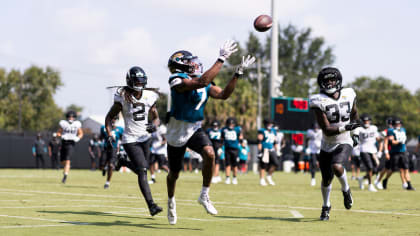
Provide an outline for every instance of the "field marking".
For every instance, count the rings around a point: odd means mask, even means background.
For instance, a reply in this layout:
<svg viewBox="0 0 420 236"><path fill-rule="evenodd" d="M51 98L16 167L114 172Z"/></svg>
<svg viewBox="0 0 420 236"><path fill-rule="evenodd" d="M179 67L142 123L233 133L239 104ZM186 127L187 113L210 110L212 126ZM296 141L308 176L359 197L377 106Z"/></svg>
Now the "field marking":
<svg viewBox="0 0 420 236"><path fill-rule="evenodd" d="M27 225L11 226L0 226L0 229L5 229L22 228L31 228L48 227L58 227L73 226L69 224L51 224L49 225Z"/></svg>
<svg viewBox="0 0 420 236"><path fill-rule="evenodd" d="M90 223L82 222L69 221L63 220L53 219L49 219L34 217L18 216L4 215L0 215L0 217L13 218L23 219L32 220L44 221L55 222L71 224L78 225L87 225Z"/></svg>
<svg viewBox="0 0 420 236"><path fill-rule="evenodd" d="M205 219L199 218L183 217L179 217L178 215L178 219L184 220L201 221L213 222L228 221L236 221L249 220L247 219L232 219L227 218L219 219ZM126 212L103 212L106 213L116 214L127 215L134 215L143 216L147 216L151 217L149 214L134 213ZM167 218L166 216L156 215L152 217L154 218Z"/></svg>
<svg viewBox="0 0 420 236"><path fill-rule="evenodd" d="M117 195L109 195L87 194L82 194L62 192L50 192L42 191L28 190L6 189L0 188L0 194L1 191L14 192L17 194L19 194L15 192L26 193L54 194L60 195L75 196L98 197L111 198L134 199L141 200L140 196L138 197L133 197ZM377 214L401 215L404 216L420 216L420 214L408 213L389 211L383 211L363 210L359 210L355 209L351 210L339 209L334 209L334 211L340 211L360 213ZM259 207L284 208L290 209L313 210L319 211L321 208L307 207L294 206L282 205L272 205L262 204L244 203L240 203L240 204L244 206ZM226 202L214 202L215 204L230 205L234 205L239 203ZM177 199L178 202L195 202L197 201L186 199ZM155 199L158 200L164 200L162 199ZM256 208L259 209L261 208Z"/></svg>
<svg viewBox="0 0 420 236"><path fill-rule="evenodd" d="M299 212L295 210L290 210L290 212L293 216L295 218L304 218L304 216Z"/></svg>

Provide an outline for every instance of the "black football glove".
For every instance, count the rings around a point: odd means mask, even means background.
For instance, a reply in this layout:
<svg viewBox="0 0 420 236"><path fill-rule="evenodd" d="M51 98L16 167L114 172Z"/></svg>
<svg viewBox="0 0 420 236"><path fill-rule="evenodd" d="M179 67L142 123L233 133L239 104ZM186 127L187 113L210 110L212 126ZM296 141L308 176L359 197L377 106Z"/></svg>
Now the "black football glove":
<svg viewBox="0 0 420 236"><path fill-rule="evenodd" d="M357 146L358 145L360 141L359 140L359 135L352 135L351 138L352 136L353 143L353 147Z"/></svg>
<svg viewBox="0 0 420 236"><path fill-rule="evenodd" d="M152 133L156 131L157 129L156 125L152 123L148 123L150 124L146 124L146 131L150 133Z"/></svg>
<svg viewBox="0 0 420 236"><path fill-rule="evenodd" d="M345 130L347 131L351 131L362 126L361 125L360 123L351 123L346 125L345 126Z"/></svg>

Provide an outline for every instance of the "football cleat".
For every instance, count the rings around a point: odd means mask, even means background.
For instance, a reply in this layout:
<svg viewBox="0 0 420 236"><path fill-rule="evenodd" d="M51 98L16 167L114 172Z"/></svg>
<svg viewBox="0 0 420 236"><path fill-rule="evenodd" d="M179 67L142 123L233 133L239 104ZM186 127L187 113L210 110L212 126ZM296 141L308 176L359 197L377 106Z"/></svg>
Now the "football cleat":
<svg viewBox="0 0 420 236"><path fill-rule="evenodd" d="M261 179L260 180L260 185L263 186L267 186L267 184L264 178L263 178Z"/></svg>
<svg viewBox="0 0 420 236"><path fill-rule="evenodd" d="M346 191L342 191L343 193L344 200L344 204L345 208L349 210L350 209L351 209L353 202L352 193L351 195L351 190L349 189Z"/></svg>
<svg viewBox="0 0 420 236"><path fill-rule="evenodd" d="M110 186L110 184L109 183L105 183L104 188L104 189L108 189Z"/></svg>
<svg viewBox="0 0 420 236"><path fill-rule="evenodd" d="M149 209L151 216L153 216L161 212L162 212L163 209L156 204L154 202L149 208Z"/></svg>
<svg viewBox="0 0 420 236"><path fill-rule="evenodd" d="M64 175L61 182L64 184L66 183L67 175Z"/></svg>
<svg viewBox="0 0 420 236"><path fill-rule="evenodd" d="M329 206L324 206L323 205L322 210L320 217L320 220L324 221L328 221L329 219L329 213L331 209L331 206L327 207Z"/></svg>
<svg viewBox="0 0 420 236"><path fill-rule="evenodd" d="M177 223L176 205L175 198L171 198L174 200L168 199L168 212L167 216L168 218L169 224L174 225Z"/></svg>
<svg viewBox="0 0 420 236"><path fill-rule="evenodd" d="M202 205L209 214L213 215L217 215L218 212L217 211L210 200L208 194L200 194L199 198L198 199L198 203Z"/></svg>
<svg viewBox="0 0 420 236"><path fill-rule="evenodd" d="M384 179L382 182L383 189L387 189L387 185L388 179Z"/></svg>
<svg viewBox="0 0 420 236"><path fill-rule="evenodd" d="M364 185L363 181L364 181L362 177L361 177L357 179L359 183L359 187L362 191L364 189Z"/></svg>
<svg viewBox="0 0 420 236"><path fill-rule="evenodd" d="M369 184L368 189L368 191L373 192L377 192L377 190L374 186L373 184Z"/></svg>
<svg viewBox="0 0 420 236"><path fill-rule="evenodd" d="M269 184L273 186L275 185L275 182L273 181L271 176L269 174L266 178L268 183Z"/></svg>
<svg viewBox="0 0 420 236"><path fill-rule="evenodd" d="M226 177L225 184L231 184L231 182L230 177Z"/></svg>
<svg viewBox="0 0 420 236"><path fill-rule="evenodd" d="M317 179L313 178L311 180L311 186L315 186L316 184L316 180Z"/></svg>
<svg viewBox="0 0 420 236"><path fill-rule="evenodd" d="M232 184L237 185L238 183L237 178L235 177L233 177L232 182Z"/></svg>
<svg viewBox="0 0 420 236"><path fill-rule="evenodd" d="M377 189L382 190L383 188L381 182L375 182L375 185Z"/></svg>

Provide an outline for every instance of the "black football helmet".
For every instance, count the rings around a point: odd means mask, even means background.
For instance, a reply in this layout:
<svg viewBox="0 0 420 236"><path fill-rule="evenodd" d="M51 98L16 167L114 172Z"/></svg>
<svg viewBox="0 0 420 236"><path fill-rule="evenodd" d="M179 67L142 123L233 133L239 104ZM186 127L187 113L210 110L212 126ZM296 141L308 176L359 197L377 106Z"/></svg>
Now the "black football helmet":
<svg viewBox="0 0 420 236"><path fill-rule="evenodd" d="M361 116L361 120L364 122L365 121L371 121L371 117L367 114L362 114Z"/></svg>
<svg viewBox="0 0 420 236"><path fill-rule="evenodd" d="M399 118L395 117L392 121L392 125L394 126L400 124L402 124L402 120Z"/></svg>
<svg viewBox="0 0 420 236"><path fill-rule="evenodd" d="M214 120L213 122L212 120L211 126L214 127L219 127L220 126L220 122L218 120Z"/></svg>
<svg viewBox="0 0 420 236"><path fill-rule="evenodd" d="M273 124L273 121L271 119L267 118L266 117L263 121L264 126L267 127L269 123L270 124Z"/></svg>
<svg viewBox="0 0 420 236"><path fill-rule="evenodd" d="M318 75L317 80L318 84L320 88L321 92L331 95L338 91L342 90L342 76L340 72L337 68L331 67L326 67L321 70Z"/></svg>
<svg viewBox="0 0 420 236"><path fill-rule="evenodd" d="M131 67L127 73L126 78L126 83L128 87L136 91L142 91L143 87L144 89L147 83L147 76L143 69L141 67L135 66L133 67Z"/></svg>
<svg viewBox="0 0 420 236"><path fill-rule="evenodd" d="M66 115L66 119L75 118L77 117L77 115L75 111L71 110L70 110L68 111L67 111Z"/></svg>
<svg viewBox="0 0 420 236"><path fill-rule="evenodd" d="M386 120L386 124L388 125L392 125L393 123L393 117L387 117Z"/></svg>
<svg viewBox="0 0 420 236"><path fill-rule="evenodd" d="M190 52L185 50L181 50L176 52L171 55L168 61L168 67L171 73L178 73L183 72L188 74L197 75L201 75L203 72L203 68L202 64L198 58L197 56L192 56L194 55Z"/></svg>

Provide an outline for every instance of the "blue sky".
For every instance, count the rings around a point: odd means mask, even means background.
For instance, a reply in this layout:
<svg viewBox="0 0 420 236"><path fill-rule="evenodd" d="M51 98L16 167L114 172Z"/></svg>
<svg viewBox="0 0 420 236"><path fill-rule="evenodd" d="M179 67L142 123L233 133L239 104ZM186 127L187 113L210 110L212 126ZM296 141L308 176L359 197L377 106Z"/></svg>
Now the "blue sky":
<svg viewBox="0 0 420 236"><path fill-rule="evenodd" d="M160 87L162 91L168 91L167 80L169 73L166 67L167 60L171 53L180 49L186 49L199 56L207 69L217 59L219 46L227 39L232 38L244 43L252 30L253 19L260 14L271 14L271 0L211 0L201 1L195 0L107 1L4 0L0 9L0 66L9 70L13 68L22 70L33 64L40 66L51 65L60 71L65 85L54 95L61 108L73 103L84 106L84 116L106 113L111 103L111 95L105 86L125 84L125 72L133 65L141 65L149 76L149 86ZM327 44L333 46L337 61L333 64L341 69L346 83L359 76L385 76L413 91L420 88L420 81L417 77L416 69L420 67L418 56L420 52L420 33L418 29L420 1L381 1L377 0L365 1L302 0L298 1L286 0L278 0L279 23L283 25L291 23L301 28L312 27L314 36L323 36L326 40ZM270 33L259 33L262 40Z"/></svg>

